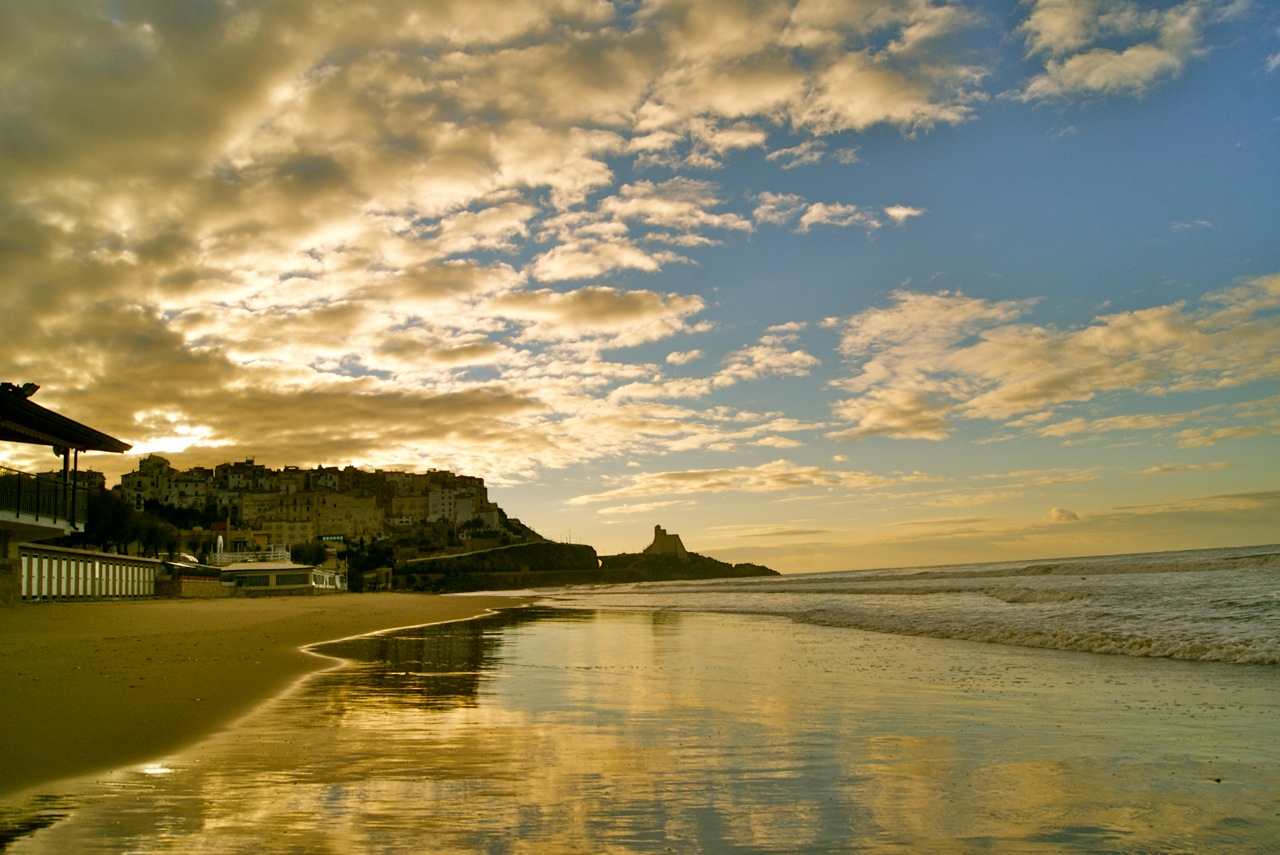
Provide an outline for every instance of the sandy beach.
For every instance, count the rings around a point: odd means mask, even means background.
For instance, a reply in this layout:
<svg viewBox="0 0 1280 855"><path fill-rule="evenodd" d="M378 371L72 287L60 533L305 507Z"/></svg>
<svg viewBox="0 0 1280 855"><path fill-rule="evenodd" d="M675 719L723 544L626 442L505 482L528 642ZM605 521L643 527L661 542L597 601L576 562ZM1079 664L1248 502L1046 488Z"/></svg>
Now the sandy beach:
<svg viewBox="0 0 1280 855"><path fill-rule="evenodd" d="M1110 656L867 632L767 616L634 610L533 608L325 647L351 664L316 674L238 719L177 750L111 772L50 783L0 805L0 840L13 855L148 853L375 852L950 852L1274 852L1280 829L1274 799L1280 766L1274 712L1278 689L1270 668Z"/></svg>
<svg viewBox="0 0 1280 855"><path fill-rule="evenodd" d="M217 731L309 673L330 666L333 662L301 651L304 645L392 628L462 619L522 602L502 597L454 597L384 593L356 596L215 600L160 600L32 604L0 609L0 721L4 729L4 759L0 766L0 794L11 793L52 780L135 763L163 755Z"/></svg>

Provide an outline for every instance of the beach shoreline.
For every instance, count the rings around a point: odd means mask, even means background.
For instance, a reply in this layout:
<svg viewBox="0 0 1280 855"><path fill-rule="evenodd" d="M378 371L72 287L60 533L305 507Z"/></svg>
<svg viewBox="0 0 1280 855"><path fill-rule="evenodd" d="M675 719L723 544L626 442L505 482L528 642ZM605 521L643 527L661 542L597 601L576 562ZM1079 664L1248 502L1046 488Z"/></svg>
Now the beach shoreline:
<svg viewBox="0 0 1280 855"><path fill-rule="evenodd" d="M324 642L397 628L467 619L498 609L523 606L528 600L494 596L439 596L405 593L215 600L125 600L105 602L23 604L0 609L0 725L4 730L5 761L0 766L0 795L12 795L52 781L130 765L169 754L214 733L285 690L302 677L333 666L333 659L303 649Z"/></svg>

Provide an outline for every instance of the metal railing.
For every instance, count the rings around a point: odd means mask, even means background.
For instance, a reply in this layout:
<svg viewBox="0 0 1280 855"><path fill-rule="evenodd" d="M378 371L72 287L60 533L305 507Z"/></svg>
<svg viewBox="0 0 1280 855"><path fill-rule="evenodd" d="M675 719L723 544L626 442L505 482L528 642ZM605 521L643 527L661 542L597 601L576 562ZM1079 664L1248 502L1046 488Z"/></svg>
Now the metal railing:
<svg viewBox="0 0 1280 855"><path fill-rule="evenodd" d="M209 556L208 564L219 567L242 562L291 562L291 554L289 548L282 546L272 546L264 549L245 551L225 551L217 552Z"/></svg>
<svg viewBox="0 0 1280 855"><path fill-rule="evenodd" d="M69 522L74 529L82 525L87 515L88 493L73 481L69 483L56 479L44 478L0 466L0 513L11 514L14 518L29 517L37 521L47 521Z"/></svg>

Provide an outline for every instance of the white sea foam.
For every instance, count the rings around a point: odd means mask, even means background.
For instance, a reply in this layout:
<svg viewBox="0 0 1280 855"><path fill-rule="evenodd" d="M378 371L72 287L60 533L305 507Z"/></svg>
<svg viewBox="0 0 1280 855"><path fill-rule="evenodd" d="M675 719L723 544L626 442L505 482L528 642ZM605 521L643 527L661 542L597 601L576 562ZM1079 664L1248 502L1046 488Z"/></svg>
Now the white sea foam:
<svg viewBox="0 0 1280 855"><path fill-rule="evenodd" d="M1280 666L1280 546L1028 562L629 585L557 591L553 602L574 607L679 609L778 615L809 623L888 633L1119 655Z"/></svg>
<svg viewBox="0 0 1280 855"><path fill-rule="evenodd" d="M1066 591L1044 590L1017 587L985 588L985 594L1008 603L1064 603L1085 599L1090 595L1080 591Z"/></svg>

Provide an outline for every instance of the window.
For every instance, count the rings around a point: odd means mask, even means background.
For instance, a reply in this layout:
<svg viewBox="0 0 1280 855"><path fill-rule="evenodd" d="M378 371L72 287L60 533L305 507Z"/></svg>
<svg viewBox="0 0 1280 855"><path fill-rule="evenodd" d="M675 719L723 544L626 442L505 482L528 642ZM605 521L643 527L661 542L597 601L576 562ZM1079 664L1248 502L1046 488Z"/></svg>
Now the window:
<svg viewBox="0 0 1280 855"><path fill-rule="evenodd" d="M281 573L276 575L276 586L307 585L311 584L311 573L306 572L300 573Z"/></svg>

